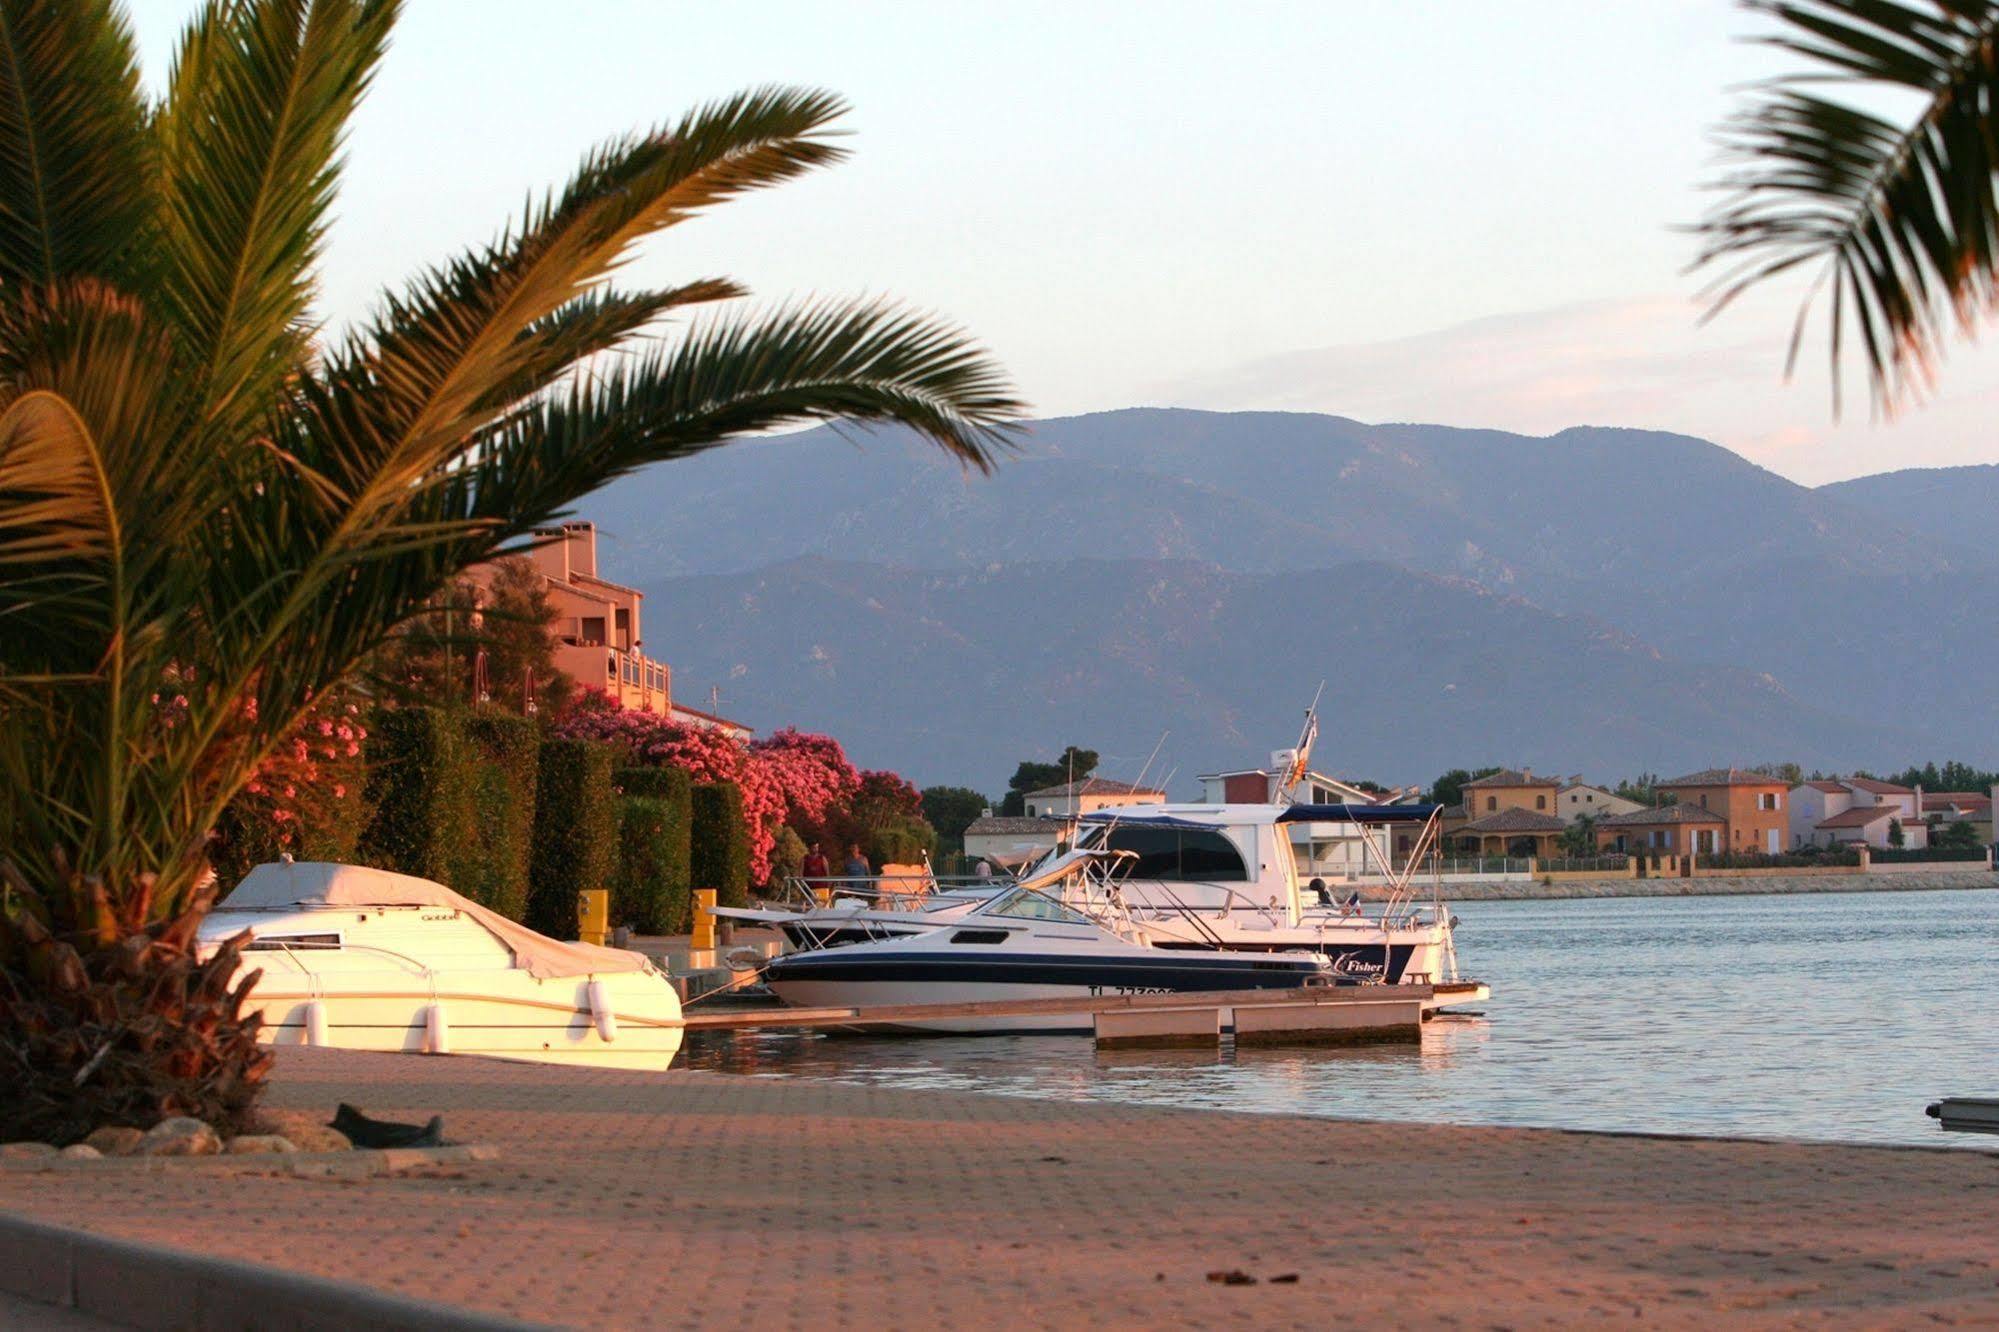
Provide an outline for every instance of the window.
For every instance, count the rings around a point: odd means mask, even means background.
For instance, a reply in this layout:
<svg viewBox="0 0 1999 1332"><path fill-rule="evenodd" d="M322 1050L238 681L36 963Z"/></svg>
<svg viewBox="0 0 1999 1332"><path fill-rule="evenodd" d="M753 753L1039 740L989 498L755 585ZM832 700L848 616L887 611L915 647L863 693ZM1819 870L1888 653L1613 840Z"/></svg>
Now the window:
<svg viewBox="0 0 1999 1332"><path fill-rule="evenodd" d="M1768 811L1773 811L1780 808L1779 793L1764 792L1759 794L1758 809Z"/></svg>
<svg viewBox="0 0 1999 1332"><path fill-rule="evenodd" d="M1486 807L1488 811L1496 810L1496 797L1487 796Z"/></svg>
<svg viewBox="0 0 1999 1332"><path fill-rule="evenodd" d="M1138 856L1128 875L1135 880L1238 882L1249 880L1241 857L1232 843L1221 833L1203 829L1144 826L1133 822L1113 826L1105 843L1109 850L1129 850Z"/></svg>
<svg viewBox="0 0 1999 1332"><path fill-rule="evenodd" d="M1706 809L1708 804L1707 795L1704 793L1699 796L1698 801L1699 805L1702 809Z"/></svg>
<svg viewBox="0 0 1999 1332"><path fill-rule="evenodd" d="M1546 795L1536 795L1536 810L1545 810L1546 806Z"/></svg>
<svg viewBox="0 0 1999 1332"><path fill-rule="evenodd" d="M1087 925L1093 923L1089 917L1035 890L1016 887L983 913L992 916ZM962 935L970 931L958 931Z"/></svg>
<svg viewBox="0 0 1999 1332"><path fill-rule="evenodd" d="M266 951L323 949L337 949L341 947L341 936L337 933L313 933L292 935L257 935L245 946L244 951Z"/></svg>

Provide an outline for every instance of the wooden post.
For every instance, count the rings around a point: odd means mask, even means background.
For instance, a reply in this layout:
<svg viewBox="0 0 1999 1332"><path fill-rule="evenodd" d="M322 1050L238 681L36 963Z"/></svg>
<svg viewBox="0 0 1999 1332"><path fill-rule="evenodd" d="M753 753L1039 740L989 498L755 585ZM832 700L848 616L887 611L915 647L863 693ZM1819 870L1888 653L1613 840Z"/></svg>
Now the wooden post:
<svg viewBox="0 0 1999 1332"><path fill-rule="evenodd" d="M694 891L695 904L692 934L690 945L694 950L713 950L716 946L716 917L711 913L718 904L719 891L714 889L698 889Z"/></svg>
<svg viewBox="0 0 1999 1332"><path fill-rule="evenodd" d="M600 946L604 944L608 930L608 889L587 889L578 893L577 939L582 942Z"/></svg>

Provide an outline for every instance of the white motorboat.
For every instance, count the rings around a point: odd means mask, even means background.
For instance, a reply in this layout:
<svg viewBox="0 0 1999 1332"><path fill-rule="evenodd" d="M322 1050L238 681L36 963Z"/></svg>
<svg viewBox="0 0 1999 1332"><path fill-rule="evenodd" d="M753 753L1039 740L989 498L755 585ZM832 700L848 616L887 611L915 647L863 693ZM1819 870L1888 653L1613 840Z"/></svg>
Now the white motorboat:
<svg viewBox="0 0 1999 1332"><path fill-rule="evenodd" d="M1119 933L1120 921L1113 915L1094 917L1030 886L1014 886L953 915L949 922L916 932L784 954L765 967L763 981L785 1004L803 1007L866 1007L1052 999L1082 999L1137 993L1183 993L1292 988L1339 983L1327 958L1308 951L1176 951L1158 948ZM935 1032L1091 1031L1094 1018L1082 1013L1021 1016L972 1015L922 1020L909 1027Z"/></svg>
<svg viewBox="0 0 1999 1332"><path fill-rule="evenodd" d="M1363 907L1351 894L1343 903L1327 888L1321 900L1308 900L1298 878L1290 825L1337 823L1365 830L1410 824L1423 830L1419 848L1436 835L1437 805L1177 804L1112 807L1081 816L1077 848L1127 852L1134 857L1117 884L1122 905L1149 943L1164 949L1309 950L1325 953L1342 976L1392 983L1435 983L1457 979L1452 918L1442 902L1417 903L1407 871L1398 877L1384 868L1390 889L1388 901Z"/></svg>
<svg viewBox="0 0 1999 1332"><path fill-rule="evenodd" d="M263 1038L273 1043L435 1054L471 1054L518 1060L664 1070L680 1047L683 1033L680 1000L664 974L639 952L552 940L428 880L375 869L329 863L285 862L256 867L203 921L198 940L207 951L247 929L250 935L239 974L262 971L244 1006L264 1016Z"/></svg>

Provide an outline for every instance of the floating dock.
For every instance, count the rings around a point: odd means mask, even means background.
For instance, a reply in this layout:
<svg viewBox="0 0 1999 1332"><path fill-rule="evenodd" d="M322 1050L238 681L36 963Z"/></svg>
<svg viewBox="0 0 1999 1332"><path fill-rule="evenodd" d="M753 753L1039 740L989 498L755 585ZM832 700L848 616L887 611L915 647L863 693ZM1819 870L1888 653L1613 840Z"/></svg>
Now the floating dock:
<svg viewBox="0 0 1999 1332"><path fill-rule="evenodd" d="M1224 1029L1234 1029L1238 1045L1367 1043L1419 1040L1422 1019L1441 1004L1478 1001L1490 993L1482 983L1465 982L1439 985L1370 985L1180 993L1151 993L939 1004L843 1007L728 1009L685 1013L684 1024L688 1031L901 1027L939 1019L1092 1015L1097 1042L1104 1045L1135 1046L1218 1044Z"/></svg>

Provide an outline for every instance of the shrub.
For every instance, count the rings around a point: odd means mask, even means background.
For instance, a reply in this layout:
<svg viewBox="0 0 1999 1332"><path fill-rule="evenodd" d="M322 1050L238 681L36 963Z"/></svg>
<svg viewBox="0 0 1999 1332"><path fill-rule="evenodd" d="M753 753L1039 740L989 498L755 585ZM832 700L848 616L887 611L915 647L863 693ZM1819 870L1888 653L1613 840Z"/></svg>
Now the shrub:
<svg viewBox="0 0 1999 1332"><path fill-rule="evenodd" d="M689 839L684 807L677 812L670 801L658 797L626 795L619 800L618 860L611 887L610 918L614 926L622 925L642 934L678 934L689 928L691 899L687 869Z"/></svg>
<svg viewBox="0 0 1999 1332"><path fill-rule="evenodd" d="M769 883L801 875L807 850L805 842L796 831L787 826L779 829L771 851Z"/></svg>
<svg viewBox="0 0 1999 1332"><path fill-rule="evenodd" d="M617 820L612 776L613 752L608 746L581 740L553 740L542 743L539 750L526 922L532 928L557 938L572 939L576 936L578 893L611 887L615 863Z"/></svg>
<svg viewBox="0 0 1999 1332"><path fill-rule="evenodd" d="M367 743L368 774L365 798L373 813L359 841L358 856L363 863L449 884L448 851L467 831L460 737L448 714L436 709L417 707L388 710L379 715Z"/></svg>
<svg viewBox="0 0 1999 1332"><path fill-rule="evenodd" d="M691 882L695 889L718 889L718 904L728 906L747 905L750 868L749 836L744 816L741 790L732 782L696 783L692 789L692 807L690 860Z"/></svg>
<svg viewBox="0 0 1999 1332"><path fill-rule="evenodd" d="M624 797L624 807L641 800L651 807L645 818L651 831L640 846L631 840L641 835L621 809L620 859L612 897L612 921L646 933L682 933L691 928L691 879L689 871L692 780L685 771L671 768L619 768L614 775L614 784Z"/></svg>
<svg viewBox="0 0 1999 1332"><path fill-rule="evenodd" d="M374 810L354 856L361 862L437 881L512 919L523 919L528 895L529 845L536 801L536 731L526 719L490 714L471 715L430 708L403 708L381 712L368 742L369 769L367 802Z"/></svg>
<svg viewBox="0 0 1999 1332"><path fill-rule="evenodd" d="M529 893L529 857L536 805L539 738L535 725L526 718L490 712L462 716L461 759L466 768L459 782L465 804L464 836L457 837L446 852L447 884L458 892L515 920L524 920Z"/></svg>

